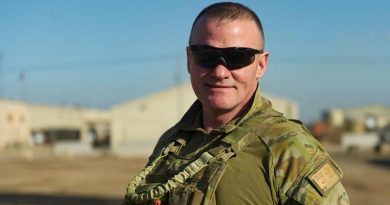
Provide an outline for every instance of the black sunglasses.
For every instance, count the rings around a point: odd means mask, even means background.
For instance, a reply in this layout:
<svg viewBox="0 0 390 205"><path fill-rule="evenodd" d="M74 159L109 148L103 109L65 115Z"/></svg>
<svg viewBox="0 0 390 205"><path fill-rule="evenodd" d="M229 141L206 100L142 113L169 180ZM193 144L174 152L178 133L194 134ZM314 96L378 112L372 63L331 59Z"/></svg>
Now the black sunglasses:
<svg viewBox="0 0 390 205"><path fill-rule="evenodd" d="M206 45L191 45L187 47L190 51L191 56L194 62L199 65L206 68L211 69L215 68L217 65L222 64L230 70L238 69L249 65L253 63L255 59L255 55L263 53L263 51L250 48L240 47L217 48L212 46Z"/></svg>

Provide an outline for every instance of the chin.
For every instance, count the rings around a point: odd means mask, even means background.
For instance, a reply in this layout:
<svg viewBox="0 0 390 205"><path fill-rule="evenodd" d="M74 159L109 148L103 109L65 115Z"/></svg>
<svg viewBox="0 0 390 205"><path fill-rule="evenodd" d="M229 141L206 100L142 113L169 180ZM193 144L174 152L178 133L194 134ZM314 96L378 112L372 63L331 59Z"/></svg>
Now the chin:
<svg viewBox="0 0 390 205"><path fill-rule="evenodd" d="M208 104L210 107L216 110L230 110L234 107L234 103L227 101L223 100L221 101L217 101L213 100L215 101L209 101Z"/></svg>

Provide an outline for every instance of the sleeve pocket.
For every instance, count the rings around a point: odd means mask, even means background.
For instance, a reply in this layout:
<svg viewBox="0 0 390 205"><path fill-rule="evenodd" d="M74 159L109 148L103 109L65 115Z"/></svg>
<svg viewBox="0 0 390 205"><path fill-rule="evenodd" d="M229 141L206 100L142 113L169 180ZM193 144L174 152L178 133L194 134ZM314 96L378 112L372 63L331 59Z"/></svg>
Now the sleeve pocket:
<svg viewBox="0 0 390 205"><path fill-rule="evenodd" d="M317 166L314 170L310 172L294 185L292 189L286 194L291 198L303 204L322 204L324 200L337 183L339 183L341 178L339 174L338 169L329 159L327 159L317 165Z"/></svg>

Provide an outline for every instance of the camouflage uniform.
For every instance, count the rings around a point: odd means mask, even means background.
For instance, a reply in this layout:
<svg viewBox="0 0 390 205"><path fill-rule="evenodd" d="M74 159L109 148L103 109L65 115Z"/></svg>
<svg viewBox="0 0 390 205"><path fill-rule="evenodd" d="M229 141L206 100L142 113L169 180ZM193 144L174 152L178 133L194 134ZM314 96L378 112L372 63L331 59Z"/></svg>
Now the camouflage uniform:
<svg viewBox="0 0 390 205"><path fill-rule="evenodd" d="M302 204L349 204L349 200L341 181L342 173L340 169L321 146L298 121L287 120L282 114L272 109L270 102L256 93L250 111L244 116L236 119L221 128L208 133L202 128L202 108L200 102L196 101L182 119L162 136L149 160L147 171L143 178L135 179L140 186L135 186L134 180L129 185L128 192L124 204L137 204L133 197L135 193L144 192L159 183L167 182L164 186L160 186L160 192L155 190L145 194L144 199L149 197L155 199L149 203L144 202L140 204L155 204L160 201L164 204ZM201 158L206 151L221 156L221 152L230 152L225 150L230 150L232 154L228 156L198 168L200 171L182 178L188 172L192 172L195 168L189 164ZM162 151L171 144L174 148L174 153L160 160ZM221 151L220 146L228 148ZM184 168L189 171L182 171Z"/></svg>

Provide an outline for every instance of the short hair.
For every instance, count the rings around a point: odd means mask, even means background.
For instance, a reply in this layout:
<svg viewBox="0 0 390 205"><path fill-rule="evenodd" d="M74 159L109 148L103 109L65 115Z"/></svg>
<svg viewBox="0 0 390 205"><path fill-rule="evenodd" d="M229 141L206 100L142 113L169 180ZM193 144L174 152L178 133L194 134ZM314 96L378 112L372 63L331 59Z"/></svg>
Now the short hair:
<svg viewBox="0 0 390 205"><path fill-rule="evenodd" d="M210 19L213 19L221 21L224 20L231 20L244 19L253 20L256 24L259 30L261 35L261 39L264 47L265 42L264 39L264 33L261 21L255 12L246 6L242 4L233 2L223 2L219 3L215 3L203 9L198 15L195 19L192 25L189 41L189 45L191 42L193 30L196 24L200 18L204 16Z"/></svg>

